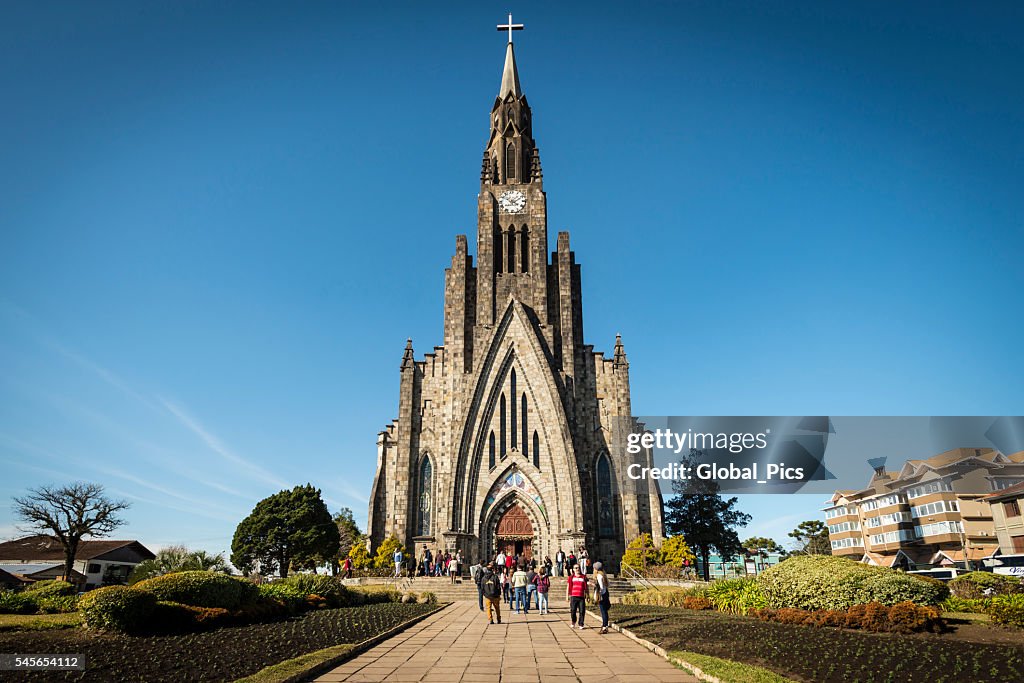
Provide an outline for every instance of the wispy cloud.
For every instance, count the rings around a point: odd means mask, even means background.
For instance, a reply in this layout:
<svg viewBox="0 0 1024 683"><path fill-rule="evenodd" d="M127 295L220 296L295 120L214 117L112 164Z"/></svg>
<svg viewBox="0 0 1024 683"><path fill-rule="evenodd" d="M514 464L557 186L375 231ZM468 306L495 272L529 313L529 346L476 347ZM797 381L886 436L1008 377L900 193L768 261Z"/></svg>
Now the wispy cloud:
<svg viewBox="0 0 1024 683"><path fill-rule="evenodd" d="M252 477L281 489L291 488L288 484L262 467L239 456L231 450L215 435L207 429L195 418L174 402L164 398L159 398L164 408L177 418L180 423L200 438L208 448L226 460L237 466Z"/></svg>

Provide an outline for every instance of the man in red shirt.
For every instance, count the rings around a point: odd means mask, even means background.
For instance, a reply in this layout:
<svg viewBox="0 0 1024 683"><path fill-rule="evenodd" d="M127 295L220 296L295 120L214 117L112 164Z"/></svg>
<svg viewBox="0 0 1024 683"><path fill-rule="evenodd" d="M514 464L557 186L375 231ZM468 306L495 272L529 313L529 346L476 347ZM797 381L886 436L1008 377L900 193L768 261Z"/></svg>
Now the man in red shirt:
<svg viewBox="0 0 1024 683"><path fill-rule="evenodd" d="M584 618L586 613L587 577L581 572L581 568L578 564L573 567L572 573L567 580L567 593L566 598L570 603L571 627L575 628L584 629ZM577 610L579 614L577 627Z"/></svg>

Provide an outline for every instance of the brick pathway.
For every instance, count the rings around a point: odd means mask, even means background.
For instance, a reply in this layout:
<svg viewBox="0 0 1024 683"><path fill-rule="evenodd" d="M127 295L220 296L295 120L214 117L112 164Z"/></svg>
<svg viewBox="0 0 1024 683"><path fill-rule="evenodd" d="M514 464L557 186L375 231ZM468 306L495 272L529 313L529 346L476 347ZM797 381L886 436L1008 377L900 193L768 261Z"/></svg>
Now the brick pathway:
<svg viewBox="0 0 1024 683"><path fill-rule="evenodd" d="M558 683L613 681L643 683L673 682L696 683L697 679L618 633L601 634L591 623L583 632L569 628L568 611L564 606L556 606L552 614L542 616L533 612L528 615L507 614L503 608L503 624L489 626L475 602L457 602L315 680L325 683L348 681L435 681L447 683L492 683L496 681Z"/></svg>

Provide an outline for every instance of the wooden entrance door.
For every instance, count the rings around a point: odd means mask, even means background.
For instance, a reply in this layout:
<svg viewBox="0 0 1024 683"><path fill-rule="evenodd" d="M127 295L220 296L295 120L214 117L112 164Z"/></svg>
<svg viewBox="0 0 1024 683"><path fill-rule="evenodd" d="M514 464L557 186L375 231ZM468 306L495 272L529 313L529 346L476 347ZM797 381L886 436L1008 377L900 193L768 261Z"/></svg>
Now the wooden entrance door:
<svg viewBox="0 0 1024 683"><path fill-rule="evenodd" d="M515 503L507 510L503 514L498 523L496 531L497 547L507 555L518 555L528 560L532 558L532 544L534 531L529 517L519 504Z"/></svg>

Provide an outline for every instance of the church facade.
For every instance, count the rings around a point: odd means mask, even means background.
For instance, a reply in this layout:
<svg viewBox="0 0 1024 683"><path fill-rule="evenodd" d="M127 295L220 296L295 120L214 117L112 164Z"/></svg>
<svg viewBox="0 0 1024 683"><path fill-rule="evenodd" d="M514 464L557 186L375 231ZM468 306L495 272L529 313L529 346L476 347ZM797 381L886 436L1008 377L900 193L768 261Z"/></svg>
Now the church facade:
<svg viewBox="0 0 1024 683"><path fill-rule="evenodd" d="M566 232L560 232L549 259L546 201L539 152L532 133L533 115L520 86L512 40L508 42L500 89L490 114L490 131L481 166L475 260L469 253L466 235L458 235L450 267L445 270L444 342L417 361L409 339L400 364L399 416L377 435L377 466L367 516L372 551L391 534L418 555L424 547L458 550L473 560L492 556L499 549L540 558L585 547L593 560L601 559L615 570L626 544L641 533L650 533L658 544L663 536L661 497L655 481L628 479L626 469L633 461L650 467L650 453L627 457L624 438L632 426L628 360L619 335L609 358L584 342L581 274Z"/></svg>

